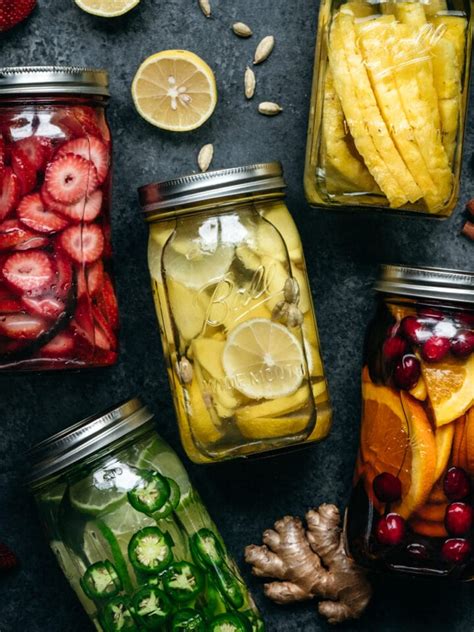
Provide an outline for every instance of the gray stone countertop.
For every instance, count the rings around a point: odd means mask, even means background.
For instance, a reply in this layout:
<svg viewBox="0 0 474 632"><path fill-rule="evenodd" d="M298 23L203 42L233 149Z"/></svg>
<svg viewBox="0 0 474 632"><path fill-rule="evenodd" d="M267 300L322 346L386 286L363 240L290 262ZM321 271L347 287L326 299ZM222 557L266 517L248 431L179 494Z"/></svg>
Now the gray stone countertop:
<svg viewBox="0 0 474 632"><path fill-rule="evenodd" d="M33 502L21 483L20 468L29 466L22 455L34 443L80 419L138 392L156 413L159 432L178 450L245 576L264 615L269 632L312 632L330 629L312 604L281 608L263 598L260 582L252 578L241 557L245 544L261 542L261 533L285 513L301 515L310 507L329 500L343 506L348 497L357 446L360 408L359 374L364 331L373 308L372 285L379 262L400 262L473 269L474 245L458 235L464 215L463 203L474 195L472 109L468 125L460 203L451 219L443 222L378 215L343 214L310 209L305 201L302 184L317 12L315 0L213 0L215 19L206 20L197 7L197 0L145 0L127 16L107 21L84 14L71 0L38 0L39 7L27 22L0 38L0 65L72 64L105 67L110 71L112 96L109 113L114 139L115 167L113 225L116 277L122 320L120 363L109 370L67 374L0 376L0 538L16 550L22 561L21 570L0 579L0 632L84 632L93 629L62 575L43 537ZM288 202L302 235L318 317L322 346L335 412L335 424L330 439L303 452L251 463L236 461L208 468L191 465L180 447L153 306L146 261L147 228L140 218L136 193L137 185L194 171L197 150L208 141L215 144L215 169L277 159L283 162L288 183ZM213 118L197 132L175 136L151 127L135 113L130 94L131 81L138 66L148 55L170 47L194 50L212 65L218 79L219 103ZM342 626L346 631L408 632L424 630L463 632L474 629L474 600L471 586L384 577L376 577L374 602L361 620ZM271 59L258 69L258 97L249 104L242 96L242 76L259 37L274 33L277 44ZM277 100L285 108L282 115L269 119L256 113L257 100ZM237 19L252 25L255 37L240 41L229 29Z"/></svg>

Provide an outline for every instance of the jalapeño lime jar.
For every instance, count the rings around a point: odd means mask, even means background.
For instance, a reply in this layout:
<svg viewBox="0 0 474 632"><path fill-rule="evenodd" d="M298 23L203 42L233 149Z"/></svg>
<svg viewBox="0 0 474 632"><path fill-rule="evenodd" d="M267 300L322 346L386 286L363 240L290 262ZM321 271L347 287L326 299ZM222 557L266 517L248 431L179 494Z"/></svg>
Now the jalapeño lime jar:
<svg viewBox="0 0 474 632"><path fill-rule="evenodd" d="M319 347L317 330L300 237L284 201L284 182L280 163L270 163L189 176L143 187L139 194L146 219L150 224L149 263L155 300L182 441L189 456L194 462L200 463L259 453L325 438L330 429L331 412Z"/></svg>
<svg viewBox="0 0 474 632"><path fill-rule="evenodd" d="M388 208L436 217L448 217L454 209L458 195L471 59L471 3L466 0L416 0L411 2L354 0L323 0L320 9L305 175L306 197L311 204L333 207Z"/></svg>
<svg viewBox="0 0 474 632"><path fill-rule="evenodd" d="M105 114L109 94L107 72L69 67L0 68L0 370L46 370L106 366L117 360L118 309L111 274L110 213L111 193L111 137Z"/></svg>
<svg viewBox="0 0 474 632"><path fill-rule="evenodd" d="M28 483L33 492L53 550L62 569L96 627L104 632L141 632L146 630L173 632L188 630L197 631L261 632L264 626L244 583L219 534L175 453L155 432L152 413L134 398L100 415L88 418L37 445L29 456L33 463Z"/></svg>
<svg viewBox="0 0 474 632"><path fill-rule="evenodd" d="M472 548L474 461L474 274L441 269L385 266L376 287L380 297L376 315L368 329L362 378L362 421L359 452L354 479L354 489L347 516L347 535L351 552L359 562L368 566L421 574L469 579L474 579Z"/></svg>

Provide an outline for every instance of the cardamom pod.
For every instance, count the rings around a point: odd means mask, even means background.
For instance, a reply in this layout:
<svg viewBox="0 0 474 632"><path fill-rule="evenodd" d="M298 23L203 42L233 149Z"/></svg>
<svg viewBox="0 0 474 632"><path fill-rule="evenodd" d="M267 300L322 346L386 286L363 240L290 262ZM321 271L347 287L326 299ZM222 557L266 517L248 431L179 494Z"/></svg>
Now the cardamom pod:
<svg viewBox="0 0 474 632"><path fill-rule="evenodd" d="M259 104L258 109L259 113L268 116L275 116L283 111L282 107L276 103L272 102L263 102Z"/></svg>
<svg viewBox="0 0 474 632"><path fill-rule="evenodd" d="M189 361L186 357L182 357L176 364L176 371L180 381L183 384L188 384L192 382L193 378L193 367Z"/></svg>
<svg viewBox="0 0 474 632"><path fill-rule="evenodd" d="M235 34L240 37L245 38L251 37L253 34L253 32L249 26L242 22L237 22L233 24L232 29Z"/></svg>
<svg viewBox="0 0 474 632"><path fill-rule="evenodd" d="M245 91L245 95L247 99L252 99L255 93L256 83L256 79L255 74L251 68L247 67L245 72L244 83Z"/></svg>
<svg viewBox="0 0 474 632"><path fill-rule="evenodd" d="M213 159L214 152L214 148L212 144L205 144L201 149L198 155L197 162L201 172L206 172L208 169Z"/></svg>
<svg viewBox="0 0 474 632"><path fill-rule="evenodd" d="M289 308L289 304L285 301L281 301L275 305L272 311L272 320L278 321L286 319L288 312Z"/></svg>
<svg viewBox="0 0 474 632"><path fill-rule="evenodd" d="M286 320L287 326L291 328L300 326L304 323L304 318L303 314L300 309L293 304L288 306L288 311L286 316Z"/></svg>
<svg viewBox="0 0 474 632"><path fill-rule="evenodd" d="M299 285L295 278L289 277L286 281L284 287L284 293L285 301L291 304L298 304L300 297L300 290Z"/></svg>
<svg viewBox="0 0 474 632"><path fill-rule="evenodd" d="M200 8L204 15L208 18L211 16L211 9L210 0L199 0L199 4Z"/></svg>
<svg viewBox="0 0 474 632"><path fill-rule="evenodd" d="M261 40L257 47L255 54L254 61L254 65L260 64L265 61L270 55L273 50L275 43L275 38L272 36L267 36Z"/></svg>

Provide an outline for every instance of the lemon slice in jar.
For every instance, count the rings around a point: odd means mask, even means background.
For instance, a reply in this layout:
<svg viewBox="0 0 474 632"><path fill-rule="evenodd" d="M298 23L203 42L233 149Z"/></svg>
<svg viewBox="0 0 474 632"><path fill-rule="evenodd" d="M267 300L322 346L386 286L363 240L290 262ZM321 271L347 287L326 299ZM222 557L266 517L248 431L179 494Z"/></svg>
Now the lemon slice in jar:
<svg viewBox="0 0 474 632"><path fill-rule="evenodd" d="M120 16L128 12L140 3L140 0L75 0L77 6L89 14L107 18Z"/></svg>
<svg viewBox="0 0 474 632"><path fill-rule="evenodd" d="M137 110L142 117L150 123L162 129L178 132L186 132L200 127L213 114L217 101L217 91L214 73L207 63L192 52L183 50L166 50L151 56L144 61L136 73L132 86L132 96Z"/></svg>
<svg viewBox="0 0 474 632"><path fill-rule="evenodd" d="M232 331L228 338L223 353L223 364L225 372L233 387L251 399L275 399L293 394L300 387L304 374L304 365L305 361L302 347L296 336L283 326L270 320L257 318L244 322Z"/></svg>

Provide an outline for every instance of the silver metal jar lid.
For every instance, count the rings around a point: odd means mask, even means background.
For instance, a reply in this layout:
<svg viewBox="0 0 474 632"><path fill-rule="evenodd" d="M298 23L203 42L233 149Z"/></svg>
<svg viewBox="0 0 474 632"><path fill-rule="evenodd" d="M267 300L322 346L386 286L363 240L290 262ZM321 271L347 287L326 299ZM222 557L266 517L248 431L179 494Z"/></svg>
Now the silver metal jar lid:
<svg viewBox="0 0 474 632"><path fill-rule="evenodd" d="M30 462L30 469L26 482L31 485L56 474L99 451L149 422L154 417L151 412L138 398L134 398L115 406L100 414L89 417L45 440L33 447L27 455Z"/></svg>
<svg viewBox="0 0 474 632"><path fill-rule="evenodd" d="M171 180L145 185L138 189L140 204L145 215L176 207L197 203L218 198L223 198L250 193L266 193L281 190L286 187L281 163L277 162L266 163L190 175Z"/></svg>
<svg viewBox="0 0 474 632"><path fill-rule="evenodd" d="M420 298L424 298L467 303L474 303L474 274L463 271L439 268L432 268L410 267L398 265L382 265L378 281L374 284L377 291L384 293Z"/></svg>
<svg viewBox="0 0 474 632"><path fill-rule="evenodd" d="M37 67L8 67L0 68L0 98L5 95L11 95L18 96L35 94L39 95L60 94L93 95L110 96L108 74L106 70L68 66L39 66Z"/></svg>

